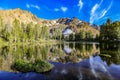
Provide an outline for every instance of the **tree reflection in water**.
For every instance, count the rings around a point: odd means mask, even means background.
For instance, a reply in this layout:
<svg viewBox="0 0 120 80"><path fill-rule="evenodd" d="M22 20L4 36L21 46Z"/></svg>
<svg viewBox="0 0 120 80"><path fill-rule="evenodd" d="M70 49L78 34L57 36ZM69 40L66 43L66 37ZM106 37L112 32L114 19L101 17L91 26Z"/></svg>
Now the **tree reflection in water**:
<svg viewBox="0 0 120 80"><path fill-rule="evenodd" d="M92 80L104 79L114 78L119 80L120 78L120 76L118 75L120 71L120 65L116 65L119 64L120 64L120 46L117 44L106 44L84 43L61 43L63 44L45 45L23 45L17 46L19 45L14 45L4 46L0 48L0 69L3 71L0 71L0 75L4 74L4 76L0 76L0 80L1 78L5 80L7 77L9 78L8 74L12 76L11 77L15 76L15 78L18 78L18 75L22 75L22 79L23 77L25 80L25 76L29 75L28 77L32 79L36 79L36 77L48 79L48 78L52 79L63 80L70 79L68 80L75 79L81 79L85 80L88 79ZM6 72L1 72L4 71L12 71L11 68L12 63L17 59L21 59L28 62L33 62L37 59L40 59L48 61L55 65L55 66L52 71L43 74L31 73L27 73L23 74L19 73L17 74ZM106 65L109 64L110 66ZM91 56L93 57L90 57Z"/></svg>
<svg viewBox="0 0 120 80"><path fill-rule="evenodd" d="M100 54L102 55L100 55L103 59L103 60L107 61L107 62L109 65L113 63L118 64L120 64L120 47L119 43L110 43L112 44L106 43L101 43L100 46ZM103 54L104 54L104 55L103 56Z"/></svg>
<svg viewBox="0 0 120 80"><path fill-rule="evenodd" d="M4 46L0 48L0 61L1 67L0 65L1 70L5 70L9 71L9 70L11 71L10 67L14 61L19 60L17 59L21 59L27 61L34 62L34 60L39 59L50 61L57 62L67 63L68 62L73 62L75 63L81 61L83 59L85 59L97 52L99 53L99 48L96 48L96 44L89 44L73 43L64 43L64 44L48 45L19 45L21 46L16 45L10 46L12 45L8 46ZM70 54L66 53L66 49L68 53L69 51L69 53Z"/></svg>

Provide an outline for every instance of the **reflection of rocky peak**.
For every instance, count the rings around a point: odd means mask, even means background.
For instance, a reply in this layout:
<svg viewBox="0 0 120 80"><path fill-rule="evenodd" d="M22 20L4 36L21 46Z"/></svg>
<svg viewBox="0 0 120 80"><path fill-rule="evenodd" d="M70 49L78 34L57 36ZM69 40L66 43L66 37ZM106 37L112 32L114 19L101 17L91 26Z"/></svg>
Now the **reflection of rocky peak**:
<svg viewBox="0 0 120 80"><path fill-rule="evenodd" d="M65 53L69 54L73 51L72 50L69 46L65 45L64 48Z"/></svg>

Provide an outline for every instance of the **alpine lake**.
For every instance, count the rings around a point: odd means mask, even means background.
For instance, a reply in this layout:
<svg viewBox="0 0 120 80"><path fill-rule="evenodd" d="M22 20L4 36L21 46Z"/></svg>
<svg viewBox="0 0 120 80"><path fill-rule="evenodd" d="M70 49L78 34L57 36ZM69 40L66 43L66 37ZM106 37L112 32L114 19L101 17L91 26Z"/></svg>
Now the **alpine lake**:
<svg viewBox="0 0 120 80"><path fill-rule="evenodd" d="M0 49L0 80L120 80L120 45L117 43L107 43L87 42L62 42L64 43L54 44L50 44L30 45L15 45L1 46ZM31 65L31 66L36 64L34 62L37 60L41 60L46 62L44 63L50 63L48 64L53 66L48 70L43 70L41 67L42 71L35 68L33 71L33 66L31 71L26 69L24 70L25 67ZM21 60L21 62L25 63L26 61L26 65L24 67L22 64L22 66L18 64L20 69L18 70L12 68L12 66L17 60ZM45 66L47 69L48 67ZM43 67L44 68L44 64Z"/></svg>

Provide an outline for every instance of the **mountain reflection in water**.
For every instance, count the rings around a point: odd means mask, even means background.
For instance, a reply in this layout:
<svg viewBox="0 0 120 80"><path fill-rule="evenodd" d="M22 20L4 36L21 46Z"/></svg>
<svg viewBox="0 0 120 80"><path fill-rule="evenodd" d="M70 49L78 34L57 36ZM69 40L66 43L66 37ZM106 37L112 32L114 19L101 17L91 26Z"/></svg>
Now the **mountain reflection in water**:
<svg viewBox="0 0 120 80"><path fill-rule="evenodd" d="M8 72L0 71L0 75L3 75L1 76L0 76L0 80L119 80L120 78L120 65L111 64L110 66L107 65L105 61L102 60L100 56L94 56L96 57L91 56L90 58L75 64L71 62L64 64L57 62L50 62L56 66L49 72L45 73L38 74L40 73L27 72L29 73L20 73Z"/></svg>
<svg viewBox="0 0 120 80"><path fill-rule="evenodd" d="M0 80L120 80L120 48L119 44L108 44L84 43L76 43L72 42L74 43L68 43L44 45L19 45L21 46L16 45L2 46L0 48ZM21 59L28 62L31 61L33 61L37 59L40 59L48 61L55 65L55 66L51 71L44 73L37 73L33 72L23 73L20 72L16 73L11 69L11 65L18 59Z"/></svg>

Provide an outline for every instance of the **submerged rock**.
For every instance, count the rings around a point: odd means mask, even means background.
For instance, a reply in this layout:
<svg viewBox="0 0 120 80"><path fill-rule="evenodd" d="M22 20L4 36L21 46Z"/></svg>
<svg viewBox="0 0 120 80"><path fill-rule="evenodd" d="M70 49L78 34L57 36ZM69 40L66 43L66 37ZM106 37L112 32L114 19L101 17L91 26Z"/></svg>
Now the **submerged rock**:
<svg viewBox="0 0 120 80"><path fill-rule="evenodd" d="M14 62L14 64L10 67L14 70L16 70L22 72L46 72L51 70L54 66L48 62L41 60L36 60L34 63L30 62L26 62L22 60L18 60Z"/></svg>

